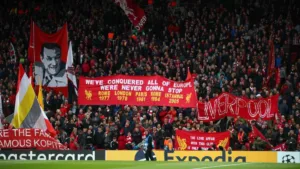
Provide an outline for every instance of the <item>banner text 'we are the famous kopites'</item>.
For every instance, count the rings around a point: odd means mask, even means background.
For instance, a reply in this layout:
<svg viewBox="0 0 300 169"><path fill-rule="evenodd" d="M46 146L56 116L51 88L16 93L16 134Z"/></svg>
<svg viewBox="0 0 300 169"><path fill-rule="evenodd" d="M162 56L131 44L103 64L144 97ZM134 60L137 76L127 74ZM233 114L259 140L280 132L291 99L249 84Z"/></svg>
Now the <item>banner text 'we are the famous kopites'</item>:
<svg viewBox="0 0 300 169"><path fill-rule="evenodd" d="M1 129L0 132L0 149L27 149L48 150L66 150L68 149L57 140L52 137L45 132L39 129L27 128L21 128L19 129Z"/></svg>
<svg viewBox="0 0 300 169"><path fill-rule="evenodd" d="M192 79L184 82L178 82L170 80L160 76L133 76L118 75L114 76L109 76L96 78L92 78L80 77L79 86L79 96L78 101L80 105L113 105L117 104L124 105L147 106L163 106L186 107L196 107L197 100L193 81Z"/></svg>

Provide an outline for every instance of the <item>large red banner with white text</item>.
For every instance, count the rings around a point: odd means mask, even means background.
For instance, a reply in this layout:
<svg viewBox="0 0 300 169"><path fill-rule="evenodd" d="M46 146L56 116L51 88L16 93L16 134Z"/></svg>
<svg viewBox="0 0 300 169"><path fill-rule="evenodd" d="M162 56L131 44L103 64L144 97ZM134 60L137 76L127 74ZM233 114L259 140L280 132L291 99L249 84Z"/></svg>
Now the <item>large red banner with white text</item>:
<svg viewBox="0 0 300 169"><path fill-rule="evenodd" d="M228 93L223 93L215 98L211 99L207 102L198 102L198 119L202 121L211 121L218 120L227 116L236 117L240 117L248 120L252 120L261 118L263 120L269 120L273 119L278 112L278 95L276 95L266 98L253 99L249 99L238 97Z"/></svg>
<svg viewBox="0 0 300 169"><path fill-rule="evenodd" d="M61 92L66 96L68 92L68 86L66 72L66 63L68 52L68 39L67 24L64 24L61 29L56 32L57 33L49 34L44 32L32 21L31 25L29 46L28 49L28 58L31 63L34 63L34 77L35 85L42 85L46 89L53 89L54 91Z"/></svg>
<svg viewBox="0 0 300 169"><path fill-rule="evenodd" d="M132 23L134 26L138 31L142 30L147 20L144 10L137 5L139 4L134 3L133 0L114 0L115 3L123 10L125 14Z"/></svg>
<svg viewBox="0 0 300 169"><path fill-rule="evenodd" d="M79 84L79 92L78 103L81 105L113 105L117 104L122 105L149 106L163 106L186 107L196 107L197 100L196 99L196 95L194 87L193 79L184 82L180 82L172 81L163 77L159 76L135 76L118 75L114 76L110 76L95 78L80 77Z"/></svg>
<svg viewBox="0 0 300 169"><path fill-rule="evenodd" d="M66 150L68 149L57 140L52 137L45 132L39 129L27 128L21 128L19 129L1 129L0 132L0 149L27 149L48 150Z"/></svg>
<svg viewBox="0 0 300 169"><path fill-rule="evenodd" d="M206 150L210 148L214 145L218 148L220 146L227 149L229 145L230 137L230 132L210 133L204 133L197 131L190 131L176 130L176 132L175 149L180 150L200 150L198 149Z"/></svg>

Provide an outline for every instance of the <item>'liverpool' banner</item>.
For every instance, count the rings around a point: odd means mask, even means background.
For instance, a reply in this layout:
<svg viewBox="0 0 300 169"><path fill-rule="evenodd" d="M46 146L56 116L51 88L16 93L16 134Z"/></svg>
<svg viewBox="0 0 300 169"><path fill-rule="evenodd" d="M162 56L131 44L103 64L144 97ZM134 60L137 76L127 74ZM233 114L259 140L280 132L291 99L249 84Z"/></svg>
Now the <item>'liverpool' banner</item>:
<svg viewBox="0 0 300 169"><path fill-rule="evenodd" d="M138 6L138 4L134 3L133 0L114 0L114 1L124 12L128 18L132 23L138 31L142 30L145 24L147 19L145 13L143 9Z"/></svg>
<svg viewBox="0 0 300 169"><path fill-rule="evenodd" d="M202 121L211 121L218 120L226 116L236 117L240 117L245 119L250 120L261 118L263 120L268 120L273 119L278 112L278 95L266 98L254 99L248 99L237 97L231 94L227 93L223 93L215 98L211 99L207 102L203 103L198 101L198 119Z"/></svg>
<svg viewBox="0 0 300 169"><path fill-rule="evenodd" d="M194 87L193 79L183 82L175 82L160 76L133 76L117 75L115 76L109 76L96 78L92 78L80 77L79 84L79 92L78 103L81 105L112 105L117 104L124 105L147 106L163 106L186 107L196 107L196 95Z"/></svg>
<svg viewBox="0 0 300 169"><path fill-rule="evenodd" d="M63 26L60 30L53 34L48 34L44 32L33 22L31 24L30 39L30 43L28 49L28 58L31 63L34 63L34 72L35 84L38 85L41 83L45 88L51 88L55 90L55 91L59 91L63 92L66 97L67 93L67 89L68 83L67 85L66 67L66 63L68 51L68 41L67 24L63 25Z"/></svg>
<svg viewBox="0 0 300 169"><path fill-rule="evenodd" d="M199 149L206 150L210 148L214 145L218 148L220 146L227 149L229 145L230 136L230 132L229 131L225 132L215 133L204 133L197 131L190 131L176 130L176 132L175 149L180 150L197 150Z"/></svg>
<svg viewBox="0 0 300 169"><path fill-rule="evenodd" d="M67 147L66 147L60 143L60 142L53 138L43 131L39 129L27 128L21 128L19 129L4 129L0 130L0 149L27 149L48 150L67 150Z"/></svg>

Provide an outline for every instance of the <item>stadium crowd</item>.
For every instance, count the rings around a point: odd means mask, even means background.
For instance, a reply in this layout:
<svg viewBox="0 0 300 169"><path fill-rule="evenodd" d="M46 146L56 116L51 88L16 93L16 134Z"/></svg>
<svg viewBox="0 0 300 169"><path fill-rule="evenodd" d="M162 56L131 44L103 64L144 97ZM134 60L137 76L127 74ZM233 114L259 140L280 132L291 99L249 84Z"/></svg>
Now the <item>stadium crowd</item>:
<svg viewBox="0 0 300 169"><path fill-rule="evenodd" d="M168 107L144 107L115 105L111 106L78 106L76 102L76 96L70 85L70 97L66 98L60 93L55 93L51 91L44 91L45 109L50 120L57 131L57 136L59 140L73 150L82 149L137 149L144 138L146 131L150 131L155 139L155 149L163 149L168 143L167 139L174 139L175 130L194 130L211 133L229 130L231 132L230 145L232 149L264 150L282 143L286 142L288 151L300 151L300 59L291 56L287 49L290 44L299 45L300 41L299 2L291 0L276 0L270 5L271 1L234 1L222 5L219 1L193 0L180 4L176 7L170 7L167 0L156 0L152 6L141 4L145 9L147 17L147 22L143 31L138 33L132 28L131 24L121 9L109 0L95 1L65 0L58 3L51 0L47 0L42 3L38 1L8 0L2 0L0 7L0 22L2 26L0 30L0 87L5 115L11 114L14 109L15 95L18 71L17 66L20 61L28 69L27 52L30 28L30 19L34 20L45 32L51 33L55 32L66 22L68 23L69 39L73 44L75 71L77 78L81 75L91 77L107 76L116 74L139 75L150 75L157 74L178 81L182 81L186 78L188 67L192 73L196 73L195 88L200 101L206 101L225 91L235 95L254 99L258 97L266 97L279 93L280 97L278 107L281 117L273 121L266 121L258 120L249 122L243 119L227 117L207 124L197 120L197 112L195 108L187 109ZM275 74L267 78L268 73L269 40L275 43L275 66L280 69L280 83L276 84ZM271 144L270 146L261 138L251 134L251 125L255 125L265 136ZM110 31L115 34L114 40L108 40L107 35ZM11 42L15 49L16 60L12 53Z"/></svg>

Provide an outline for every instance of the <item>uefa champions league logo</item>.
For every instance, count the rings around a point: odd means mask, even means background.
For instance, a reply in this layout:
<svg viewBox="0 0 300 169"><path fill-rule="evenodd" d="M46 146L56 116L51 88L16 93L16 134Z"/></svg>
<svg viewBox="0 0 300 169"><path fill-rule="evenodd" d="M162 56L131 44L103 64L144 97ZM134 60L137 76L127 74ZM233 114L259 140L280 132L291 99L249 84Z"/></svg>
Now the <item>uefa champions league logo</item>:
<svg viewBox="0 0 300 169"><path fill-rule="evenodd" d="M295 163L295 157L291 155L288 154L282 157L282 163Z"/></svg>

